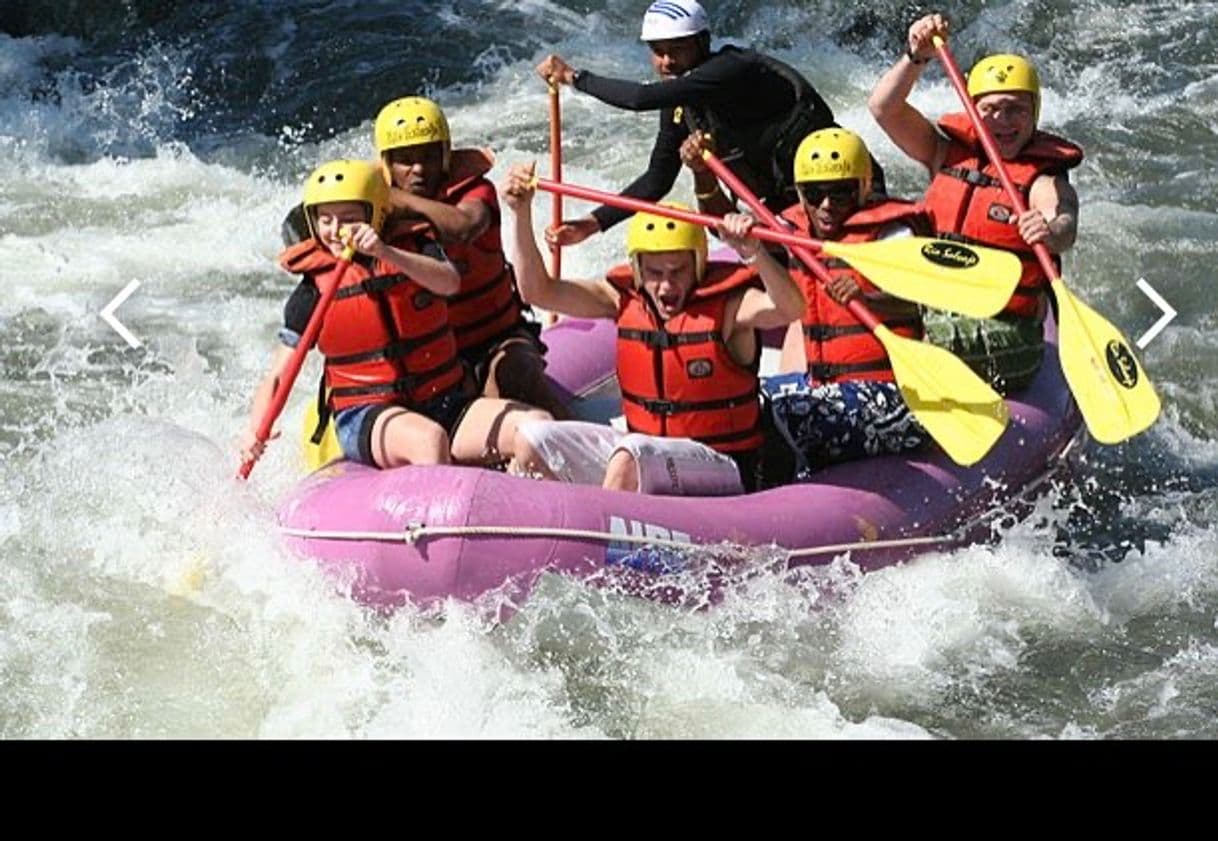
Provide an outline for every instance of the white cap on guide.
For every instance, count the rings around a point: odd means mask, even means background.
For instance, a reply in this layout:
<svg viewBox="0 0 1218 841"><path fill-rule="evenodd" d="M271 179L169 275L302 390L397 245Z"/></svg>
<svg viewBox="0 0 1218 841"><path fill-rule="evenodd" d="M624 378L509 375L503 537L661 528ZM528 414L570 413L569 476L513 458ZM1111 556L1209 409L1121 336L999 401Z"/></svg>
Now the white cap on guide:
<svg viewBox="0 0 1218 841"><path fill-rule="evenodd" d="M709 22L705 11L696 0L656 0L648 8L645 14L642 27L641 40L646 42L687 37L709 30Z"/></svg>

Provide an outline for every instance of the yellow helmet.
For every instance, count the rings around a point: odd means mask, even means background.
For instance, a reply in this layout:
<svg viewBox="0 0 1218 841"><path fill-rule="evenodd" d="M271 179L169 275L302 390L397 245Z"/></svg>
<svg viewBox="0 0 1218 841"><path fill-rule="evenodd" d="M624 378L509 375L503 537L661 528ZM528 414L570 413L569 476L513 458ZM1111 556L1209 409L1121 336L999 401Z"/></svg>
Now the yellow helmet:
<svg viewBox="0 0 1218 841"><path fill-rule="evenodd" d="M320 204L335 202L362 202L367 206L369 223L376 231L380 232L390 209L390 190L379 165L369 161L344 159L324 163L311 173L305 184L303 203L311 235L317 238L314 207Z"/></svg>
<svg viewBox="0 0 1218 841"><path fill-rule="evenodd" d="M405 97L390 102L379 111L374 126L374 141L378 153L383 157L386 152L394 149L438 142L443 143L443 170L448 171L451 158L451 134L445 115L436 102L420 97Z"/></svg>
<svg viewBox="0 0 1218 841"><path fill-rule="evenodd" d="M804 138L797 149L794 161L794 180L796 184L808 182L854 179L859 182L859 200L861 201L870 193L872 180L871 156L863 140L856 134L838 126L815 131Z"/></svg>
<svg viewBox="0 0 1218 841"><path fill-rule="evenodd" d="M991 93L1026 92L1032 94L1034 103L1034 122L1038 122L1041 98L1039 78L1035 67L1026 59L1021 56L1012 54L998 54L986 57L978 61L968 73L967 87L969 95L975 99L980 96Z"/></svg>
<svg viewBox="0 0 1218 841"><path fill-rule="evenodd" d="M628 256L634 271L636 283L641 283L638 254L692 250L695 255L695 278L700 282L704 275L707 261L708 249L706 232L702 226L648 213L636 213L628 225L626 242ZM692 210L685 205L674 202L660 202L662 206L683 210Z"/></svg>

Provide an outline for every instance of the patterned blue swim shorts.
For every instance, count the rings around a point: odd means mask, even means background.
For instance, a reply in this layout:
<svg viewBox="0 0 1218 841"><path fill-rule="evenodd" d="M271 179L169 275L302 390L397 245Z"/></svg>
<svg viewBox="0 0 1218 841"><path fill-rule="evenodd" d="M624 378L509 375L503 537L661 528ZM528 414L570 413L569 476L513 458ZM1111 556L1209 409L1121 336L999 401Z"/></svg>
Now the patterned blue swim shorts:
<svg viewBox="0 0 1218 841"><path fill-rule="evenodd" d="M784 439L794 454L795 466L794 481L807 480L815 470L828 464L886 454L896 454L921 448L930 438L908 408L894 382L852 381L811 386L803 373L792 373L763 378L762 389L767 398L777 435Z"/></svg>

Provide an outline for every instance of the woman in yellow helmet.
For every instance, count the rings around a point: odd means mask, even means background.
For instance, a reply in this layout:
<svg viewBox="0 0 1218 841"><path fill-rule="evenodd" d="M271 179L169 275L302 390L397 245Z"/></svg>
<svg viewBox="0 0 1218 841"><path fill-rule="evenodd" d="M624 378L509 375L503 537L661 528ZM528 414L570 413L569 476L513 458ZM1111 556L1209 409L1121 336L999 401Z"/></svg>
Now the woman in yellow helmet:
<svg viewBox="0 0 1218 841"><path fill-rule="evenodd" d="M302 206L311 236L280 254L280 266L302 278L285 306L285 322L270 370L259 386L241 447L244 460L260 455L263 447L254 433L286 365L311 320L322 290L338 283L338 290L323 318L316 344L325 357L325 414L333 412L338 441L345 458L384 468L414 464L481 463L510 457L516 422L525 418L549 419L546 413L501 400L474 399L472 381L458 354L444 297L456 291L460 278L437 244L415 233L380 238L389 211L389 190L380 166L364 160L339 160L321 165L307 179ZM357 251L349 267L341 256L348 242Z"/></svg>
<svg viewBox="0 0 1218 841"><path fill-rule="evenodd" d="M718 231L749 265L708 262L706 234L701 227L649 214L635 214L627 233L628 262L596 280L565 281L549 276L533 233L531 207L534 190L530 168L513 166L503 187L503 196L514 212L513 234L524 299L547 309L580 317L615 319L618 328L617 371L629 436L600 425L571 422L521 425L515 444L518 465L530 472L577 482L600 482L606 488L662 494L731 494L753 489L762 436L757 374L760 351L756 330L785 326L800 316L805 300L789 274L746 233L755 220L745 214L729 216Z"/></svg>
<svg viewBox="0 0 1218 841"><path fill-rule="evenodd" d="M1015 184L1025 192L1029 211L1017 217L965 113L949 114L934 124L906 101L925 65L935 56L934 37L947 37L948 23L939 13L923 17L910 27L905 52L878 83L868 103L873 116L898 147L926 168L931 180L925 199L938 236L1009 249L1022 259L1025 271L1007 308L993 319L974 319L942 314L927 315L927 338L954 351L1002 391L1016 390L1031 383L1043 356L1042 322L1047 305L1048 281L1032 250L1032 244L1044 243L1053 254L1059 255L1072 246L1077 233L1078 197L1068 178L1068 170L1082 162L1083 151L1072 142L1037 129L1040 112L1040 83L1035 69L1025 57L1008 54L991 55L977 62L969 74L968 88Z"/></svg>
<svg viewBox="0 0 1218 841"><path fill-rule="evenodd" d="M381 108L374 125L374 144L391 185L391 228L418 226L419 221L430 225L462 277L458 291L448 299L449 317L461 355L475 375L479 391L486 396L513 399L541 407L556 417L568 417L568 411L545 377L544 345L539 339L540 325L525 318L526 310L516 288L513 268L504 254L500 235L501 219L496 188L486 177L495 160L488 149L453 149L449 121L434 101L413 95L395 100Z"/></svg>

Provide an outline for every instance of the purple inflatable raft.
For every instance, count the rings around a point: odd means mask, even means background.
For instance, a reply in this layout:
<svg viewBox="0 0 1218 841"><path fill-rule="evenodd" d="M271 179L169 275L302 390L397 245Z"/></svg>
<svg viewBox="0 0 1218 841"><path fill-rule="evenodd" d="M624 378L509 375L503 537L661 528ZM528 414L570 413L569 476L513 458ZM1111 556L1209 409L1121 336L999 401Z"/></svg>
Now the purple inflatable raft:
<svg viewBox="0 0 1218 841"><path fill-rule="evenodd" d="M412 467L382 471L346 462L329 464L301 482L280 510L281 527L290 548L353 583L353 596L370 605L428 604L449 597L468 601L495 589L514 603L524 598L544 571L573 575L662 601L712 601L731 547L766 547L786 565L825 564L845 553L865 571L895 563L920 552L967 542L988 513L1034 492L1075 437L1081 421L1059 369L1055 328L1048 322L1046 359L1032 387L1008 401L1013 420L993 450L978 465L962 469L935 448L909 457L886 456L828 467L812 481L738 497L698 498L659 497L519 478L483 469L456 467ZM611 322L564 320L546 332L550 377L575 398L612 388L615 332ZM690 568L712 570L691 588Z"/></svg>

